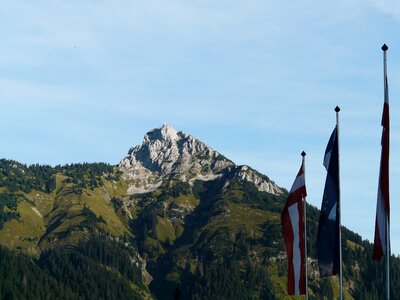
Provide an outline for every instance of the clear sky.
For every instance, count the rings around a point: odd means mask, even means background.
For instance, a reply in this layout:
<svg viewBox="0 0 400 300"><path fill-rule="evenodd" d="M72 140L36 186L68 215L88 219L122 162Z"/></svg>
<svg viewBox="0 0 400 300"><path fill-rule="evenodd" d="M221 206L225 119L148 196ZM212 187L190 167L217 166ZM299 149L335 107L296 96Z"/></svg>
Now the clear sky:
<svg viewBox="0 0 400 300"><path fill-rule="evenodd" d="M75 162L106 162L117 164L130 147L140 143L146 132L167 122L177 129L190 133L239 164L247 164L266 174L278 184L289 190L300 164L300 151L307 151L307 180L310 204L320 207L326 172L322 164L325 147L335 123L334 106L341 106L341 154L342 224L373 241L381 132L380 122L383 103L382 44L388 43L388 69L391 105L391 164L392 250L400 255L400 145L400 88L400 2L395 0L259 1L183 1L171 0L121 1L10 1L0 0L0 156L25 163L60 164Z"/></svg>

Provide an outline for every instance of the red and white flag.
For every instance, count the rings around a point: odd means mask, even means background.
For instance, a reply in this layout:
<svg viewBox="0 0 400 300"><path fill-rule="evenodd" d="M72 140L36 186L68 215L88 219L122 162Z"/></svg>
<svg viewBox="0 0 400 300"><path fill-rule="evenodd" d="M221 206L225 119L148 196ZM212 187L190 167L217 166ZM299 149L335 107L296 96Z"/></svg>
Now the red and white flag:
<svg viewBox="0 0 400 300"><path fill-rule="evenodd" d="M388 249L390 250L390 243L388 231L390 222L389 182L389 107L388 86L386 64L386 54L387 46L385 45L381 48L385 53L384 84L384 103L381 126L382 124L381 155L379 179L377 201L374 244L373 253L373 258L379 261L383 255L385 255Z"/></svg>
<svg viewBox="0 0 400 300"><path fill-rule="evenodd" d="M305 271L305 239L303 215L303 199L306 195L305 179L304 172L304 164L302 164L291 189L287 200L281 215L282 234L286 248L288 260L288 295L304 295L306 290Z"/></svg>

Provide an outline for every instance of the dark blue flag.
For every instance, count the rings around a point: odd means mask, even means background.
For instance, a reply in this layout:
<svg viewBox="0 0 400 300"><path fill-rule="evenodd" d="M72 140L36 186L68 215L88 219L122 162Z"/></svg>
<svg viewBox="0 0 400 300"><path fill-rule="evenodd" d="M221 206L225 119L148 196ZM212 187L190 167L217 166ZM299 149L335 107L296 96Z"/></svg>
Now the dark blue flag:
<svg viewBox="0 0 400 300"><path fill-rule="evenodd" d="M317 254L319 265L320 276L323 277L338 274L340 265L340 253L339 230L339 172L337 128L336 126L330 138L325 152L324 161L324 165L327 171L327 175L324 190L318 229L317 240Z"/></svg>

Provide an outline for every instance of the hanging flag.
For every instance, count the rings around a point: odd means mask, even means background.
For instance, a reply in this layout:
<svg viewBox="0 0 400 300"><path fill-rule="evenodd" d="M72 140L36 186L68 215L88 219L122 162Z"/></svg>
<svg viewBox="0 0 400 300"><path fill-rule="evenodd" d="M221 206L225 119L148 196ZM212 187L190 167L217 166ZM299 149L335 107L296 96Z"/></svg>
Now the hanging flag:
<svg viewBox="0 0 400 300"><path fill-rule="evenodd" d="M327 175L324 190L319 222L317 237L317 254L319 265L320 276L323 277L338 274L340 266L340 240L339 197L339 163L337 131L337 127L335 127L327 145L324 158L324 165L327 171Z"/></svg>
<svg viewBox="0 0 400 300"><path fill-rule="evenodd" d="M287 253L288 261L288 295L301 295L305 294L306 285L305 262L305 239L303 215L303 199L306 195L305 179L304 172L304 164L303 162L290 191L289 195L281 215L281 220L282 232Z"/></svg>
<svg viewBox="0 0 400 300"><path fill-rule="evenodd" d="M388 235L388 229L390 222L389 182L389 108L388 85L386 65L386 50L389 48L385 45L381 48L385 52L384 77L384 104L381 124L382 128L381 148L381 155L379 179L377 198L377 205L375 227L375 232L373 254L373 258L379 261L383 255L387 252L387 248L388 246L390 251L390 241Z"/></svg>

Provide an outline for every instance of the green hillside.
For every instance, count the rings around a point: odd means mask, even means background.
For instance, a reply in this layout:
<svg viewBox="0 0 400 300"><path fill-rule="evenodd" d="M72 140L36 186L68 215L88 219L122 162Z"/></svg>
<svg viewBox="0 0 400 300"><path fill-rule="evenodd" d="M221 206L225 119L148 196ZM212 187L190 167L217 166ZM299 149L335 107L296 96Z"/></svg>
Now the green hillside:
<svg viewBox="0 0 400 300"><path fill-rule="evenodd" d="M191 184L171 178L150 193L127 195L128 184L121 176L117 168L104 163L67 165L54 167L37 165L27 166L14 161L2 159L0 163L0 275L0 299L172 299L176 298L187 299L293 299L286 294L286 260L280 226L280 214L287 194L276 195L258 191L253 183L232 177L229 172L213 180L206 181L196 180ZM343 254L345 299L384 299L384 264L372 261L372 246L358 235L343 228ZM338 281L336 277L320 279L316 260L315 241L319 211L309 205L308 214L310 269L310 299L335 299L338 295ZM400 259L393 257L391 261L392 280L398 283ZM392 298L397 299L400 295L393 288Z"/></svg>

